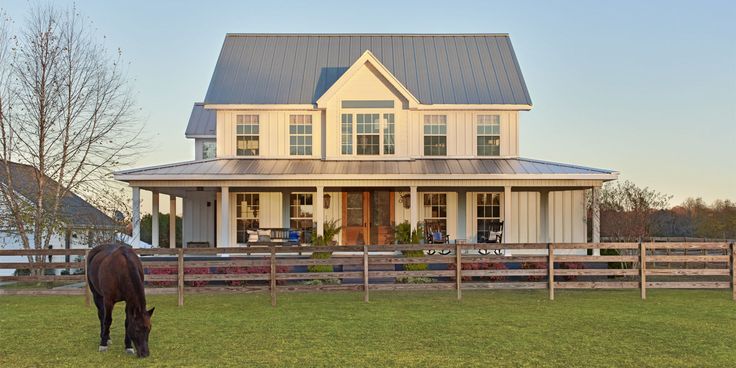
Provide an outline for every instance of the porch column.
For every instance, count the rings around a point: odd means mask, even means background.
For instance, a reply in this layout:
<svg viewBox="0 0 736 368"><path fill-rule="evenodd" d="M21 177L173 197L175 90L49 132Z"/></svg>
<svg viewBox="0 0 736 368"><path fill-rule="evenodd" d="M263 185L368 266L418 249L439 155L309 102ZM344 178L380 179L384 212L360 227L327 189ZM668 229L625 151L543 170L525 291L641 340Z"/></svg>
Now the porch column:
<svg viewBox="0 0 736 368"><path fill-rule="evenodd" d="M419 209L418 200L418 193L417 186L410 186L410 221L412 230L416 230L419 219L418 213Z"/></svg>
<svg viewBox="0 0 736 368"><path fill-rule="evenodd" d="M315 209L314 217L317 224L317 235L320 236L324 235L324 186L316 186L316 197L314 201ZM324 239L329 242L332 239Z"/></svg>
<svg viewBox="0 0 736 368"><path fill-rule="evenodd" d="M229 247L230 233L230 218L229 187L222 186L221 189L221 195L220 199L221 205L220 222L220 226L218 240L218 247Z"/></svg>
<svg viewBox="0 0 736 368"><path fill-rule="evenodd" d="M600 210L599 205L600 187L593 187L591 195L592 195L591 208L592 206L592 243L600 243ZM593 255L600 256L600 249L593 249Z"/></svg>
<svg viewBox="0 0 736 368"><path fill-rule="evenodd" d="M152 244L150 244L154 247L159 247L159 193L153 190L152 195Z"/></svg>
<svg viewBox="0 0 736 368"><path fill-rule="evenodd" d="M133 246L137 246L140 239L140 187L134 186L132 189L132 240Z"/></svg>
<svg viewBox="0 0 736 368"><path fill-rule="evenodd" d="M543 243L549 242L549 191L545 190L540 191L540 230L539 241Z"/></svg>
<svg viewBox="0 0 736 368"><path fill-rule="evenodd" d="M511 221L512 213L512 197L511 186L504 186L504 204L503 209L504 213L503 236L503 242L508 244L509 238Z"/></svg>
<svg viewBox="0 0 736 368"><path fill-rule="evenodd" d="M170 200L169 223L169 248L176 248L176 196L170 195Z"/></svg>

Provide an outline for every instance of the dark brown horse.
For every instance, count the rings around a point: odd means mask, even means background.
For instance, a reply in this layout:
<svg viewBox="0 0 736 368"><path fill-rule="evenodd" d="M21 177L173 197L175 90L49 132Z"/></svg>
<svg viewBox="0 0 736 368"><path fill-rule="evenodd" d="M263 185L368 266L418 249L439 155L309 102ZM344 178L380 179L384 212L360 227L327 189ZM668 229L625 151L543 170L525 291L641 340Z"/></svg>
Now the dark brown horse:
<svg viewBox="0 0 736 368"><path fill-rule="evenodd" d="M100 323L100 342L99 351L107 351L114 304L124 300L126 304L125 335L125 348L128 353L136 353L138 357L145 357L149 355L148 340L151 327L151 319L154 309L146 311L146 303L143 280L144 276L142 264L132 248L126 245L114 244L96 246L89 252L88 261L88 281L98 312ZM134 352L131 342L136 347Z"/></svg>

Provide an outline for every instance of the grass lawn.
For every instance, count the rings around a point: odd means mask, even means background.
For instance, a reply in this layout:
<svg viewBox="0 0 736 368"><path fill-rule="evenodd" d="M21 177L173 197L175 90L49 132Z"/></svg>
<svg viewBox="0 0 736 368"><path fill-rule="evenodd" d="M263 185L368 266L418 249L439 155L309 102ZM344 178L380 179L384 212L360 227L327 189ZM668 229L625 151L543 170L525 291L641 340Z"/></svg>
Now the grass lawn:
<svg viewBox="0 0 736 368"><path fill-rule="evenodd" d="M156 306L150 344L152 357L142 360L123 354L123 305L116 306L112 330L112 344L109 353L98 353L98 324L95 309L86 307L80 296L26 297L22 296L0 297L0 367L52 366L57 367L134 367L228 366L251 367L285 366L310 367L415 366L602 367L720 367L736 365L736 306L727 291L678 291L650 290L648 301L639 300L637 291L559 291L555 301L548 301L545 290L535 291L485 291L465 292L463 302L456 302L453 292L373 292L369 304L363 303L361 293L280 294L278 308L271 308L267 294L218 295L187 295L184 307L177 307L175 295L150 296L148 306Z"/></svg>

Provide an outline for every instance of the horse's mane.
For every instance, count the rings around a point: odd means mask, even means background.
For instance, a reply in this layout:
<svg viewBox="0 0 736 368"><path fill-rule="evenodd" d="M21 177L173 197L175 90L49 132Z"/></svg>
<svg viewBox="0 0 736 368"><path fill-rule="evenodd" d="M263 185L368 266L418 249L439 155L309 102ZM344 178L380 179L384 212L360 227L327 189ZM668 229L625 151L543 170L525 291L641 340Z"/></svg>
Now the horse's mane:
<svg viewBox="0 0 736 368"><path fill-rule="evenodd" d="M124 249L122 253L126 259L126 261L128 272L133 288L132 292L134 293L136 300L140 302L140 305L134 307L140 308L141 311L145 311L146 306L146 302L144 285L144 281L141 277L141 270L137 266L139 262L138 256L130 249ZM126 300L126 303L131 302Z"/></svg>

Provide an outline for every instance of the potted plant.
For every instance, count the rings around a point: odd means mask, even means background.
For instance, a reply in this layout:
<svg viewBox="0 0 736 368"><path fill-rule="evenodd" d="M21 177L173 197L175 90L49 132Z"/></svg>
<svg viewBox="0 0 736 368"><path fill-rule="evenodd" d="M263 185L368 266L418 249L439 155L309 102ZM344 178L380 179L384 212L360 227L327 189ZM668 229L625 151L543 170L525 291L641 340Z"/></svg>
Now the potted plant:
<svg viewBox="0 0 736 368"><path fill-rule="evenodd" d="M324 223L323 234L315 237L312 241L312 246L318 247L321 246L330 246L338 244L334 238L338 235L341 230L341 226L338 225L338 220L331 220ZM308 272L333 272L333 265L308 265ZM333 252L313 252L310 258L313 259L329 259Z"/></svg>

